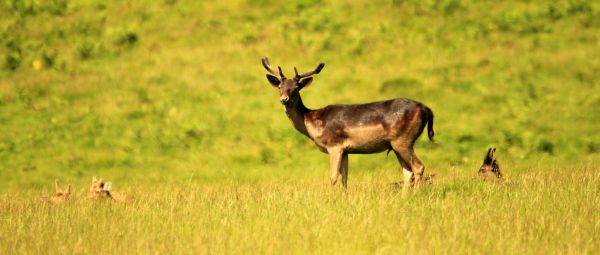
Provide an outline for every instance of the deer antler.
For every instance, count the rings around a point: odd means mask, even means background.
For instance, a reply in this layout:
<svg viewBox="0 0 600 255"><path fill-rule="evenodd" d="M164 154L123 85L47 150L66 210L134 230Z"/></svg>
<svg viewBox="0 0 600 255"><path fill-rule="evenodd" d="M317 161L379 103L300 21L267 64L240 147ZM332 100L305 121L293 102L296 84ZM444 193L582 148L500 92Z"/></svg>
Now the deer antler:
<svg viewBox="0 0 600 255"><path fill-rule="evenodd" d="M316 74L320 73L320 72L324 67L325 64L324 63L320 63L314 70L306 73L300 74L298 74L298 71L296 67L294 67L295 74L295 78L298 79L305 78L313 75Z"/></svg>
<svg viewBox="0 0 600 255"><path fill-rule="evenodd" d="M271 68L267 57L263 57L265 58L262 58L262 64L264 68L272 74L279 77L280 78L286 78L284 75L280 66L278 66L278 73L273 69Z"/></svg>

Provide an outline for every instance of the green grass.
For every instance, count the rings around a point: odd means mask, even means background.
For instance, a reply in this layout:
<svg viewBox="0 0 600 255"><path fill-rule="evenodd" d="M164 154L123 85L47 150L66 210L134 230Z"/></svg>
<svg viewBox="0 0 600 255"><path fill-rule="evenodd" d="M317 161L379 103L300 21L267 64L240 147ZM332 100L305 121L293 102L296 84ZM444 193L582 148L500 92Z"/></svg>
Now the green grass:
<svg viewBox="0 0 600 255"><path fill-rule="evenodd" d="M499 3L472 1L331 1L305 0L292 3L242 0L212 1L15 1L0 2L0 208L0 253L42 253L114 251L132 252L267 253L401 253L592 253L599 248L598 194L600 166L600 75L600 5L592 1L506 1ZM396 158L383 154L350 156L349 193L332 190L327 185L328 158L291 127L259 61L264 55L289 74L294 66L307 71L323 61L327 64L311 86L302 92L304 102L312 109L335 103L359 103L399 97L415 98L434 110L437 145L421 139L415 147L428 172L438 173L436 183L403 200L389 184L402 178ZM115 189L133 197L125 204L98 203L82 200L92 176L100 176L113 182ZM489 146L495 146L502 169L510 180L505 184L482 183L472 180ZM70 203L52 208L38 201L37 196L50 193L54 178L73 184L77 195Z"/></svg>

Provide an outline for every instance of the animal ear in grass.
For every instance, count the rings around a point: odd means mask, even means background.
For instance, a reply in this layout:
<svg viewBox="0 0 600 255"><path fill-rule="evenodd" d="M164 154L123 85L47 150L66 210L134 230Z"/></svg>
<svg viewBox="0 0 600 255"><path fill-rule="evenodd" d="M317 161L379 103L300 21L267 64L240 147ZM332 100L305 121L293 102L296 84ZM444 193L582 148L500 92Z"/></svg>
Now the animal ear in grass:
<svg viewBox="0 0 600 255"><path fill-rule="evenodd" d="M40 199L53 205L59 204L60 203L70 198L71 192L71 184L68 184L66 190L63 191L61 187L58 179L55 179L54 183L55 191L55 195L53 196L44 196L40 197Z"/></svg>
<svg viewBox="0 0 600 255"><path fill-rule="evenodd" d="M479 169L478 173L478 177L485 180L502 180L502 174L495 155L496 150L495 146L488 149L488 150L484 158L483 163Z"/></svg>
<svg viewBox="0 0 600 255"><path fill-rule="evenodd" d="M104 182L103 188L102 186L103 191L110 191L112 186L112 183L110 182L106 182L105 184Z"/></svg>
<svg viewBox="0 0 600 255"><path fill-rule="evenodd" d="M61 188L60 187L59 180L57 179L56 178L54 182L55 188L55 195L58 196L63 193Z"/></svg>
<svg viewBox="0 0 600 255"><path fill-rule="evenodd" d="M67 189L65 193L66 195L70 195L72 190L72 188L71 184L68 184L67 187Z"/></svg>

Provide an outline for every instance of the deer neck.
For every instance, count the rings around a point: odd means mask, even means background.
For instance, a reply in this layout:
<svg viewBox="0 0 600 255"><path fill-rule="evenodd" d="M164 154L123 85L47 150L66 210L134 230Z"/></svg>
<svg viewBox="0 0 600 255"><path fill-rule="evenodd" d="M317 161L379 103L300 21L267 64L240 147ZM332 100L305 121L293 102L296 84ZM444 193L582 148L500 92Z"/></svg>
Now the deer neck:
<svg viewBox="0 0 600 255"><path fill-rule="evenodd" d="M294 127L301 133L306 136L310 138L304 120L304 115L311 111L304 104L299 94L297 99L289 105L285 105L285 111L287 116L291 121Z"/></svg>

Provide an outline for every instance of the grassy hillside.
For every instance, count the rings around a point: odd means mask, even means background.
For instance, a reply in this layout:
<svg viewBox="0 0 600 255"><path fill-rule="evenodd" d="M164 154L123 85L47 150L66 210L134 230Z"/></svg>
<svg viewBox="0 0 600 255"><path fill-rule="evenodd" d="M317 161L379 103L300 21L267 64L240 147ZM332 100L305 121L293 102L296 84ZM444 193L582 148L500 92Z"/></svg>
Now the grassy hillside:
<svg viewBox="0 0 600 255"><path fill-rule="evenodd" d="M333 103L357 103L399 97L408 97L424 102L435 111L439 145L419 144L419 153L431 170L444 171L448 166L475 167L488 145L498 146L503 162L528 165L538 161L579 162L597 162L600 151L600 134L596 123L600 118L600 95L597 81L600 65L598 7L585 1L488 4L453 1L425 3L406 1L356 3L309 1L287 4L229 1L208 3L169 1L157 3L133 1L127 3L14 1L5 3L2 9L2 53L4 61L1 77L1 143L0 165L4 170L1 178L11 187L39 187L40 181L58 174L76 182L93 174L138 181L170 179L247 180L321 174L326 167L326 158L292 128L277 101L276 92L266 83L259 58L266 55L289 73L294 65L305 71L324 61L327 65L314 84L303 93L307 105L316 108ZM396 167L395 159L382 164L383 155L355 157L352 167L358 170Z"/></svg>
<svg viewBox="0 0 600 255"><path fill-rule="evenodd" d="M266 203L278 209L293 208L312 201L331 210L349 202L339 214L329 211L331 225L348 224L341 213L354 211L357 207L380 207L373 221L351 228L358 232L379 227L401 215L390 216L382 211L438 210L437 216L450 215L448 221L429 231L451 231L464 225L463 213L474 213L467 197L494 196L503 209L516 210L500 217L520 216L517 226L534 218L558 228L561 219L599 209L597 200L600 171L600 41L600 4L592 1L503 1L499 3L476 1L331 1L309 0L290 2L254 1L118 1L10 0L0 3L0 193L0 210L8 211L9 226L21 226L20 212L30 212L28 220L37 224L20 230L37 232L65 226L46 222L56 211L24 198L49 192L54 177L73 184L83 197L92 175L104 177L139 197L135 204L96 211L81 203L65 209L69 215L85 209L86 217L110 219L96 214L113 213L117 217L135 217L130 210L151 210L148 196L182 185L194 186L192 193L202 197L207 188L216 195L241 185L249 198L275 188L268 198L252 198L249 203ZM294 66L306 71L325 61L326 67L301 95L308 107L316 108L335 103L361 103L403 96L426 103L435 112L436 145L421 138L415 149L429 172L436 172L441 180L407 202L401 201L387 185L401 176L396 158L383 154L350 156L350 187L357 186L347 199L327 192L328 157L292 128L278 100L277 92L268 84L259 58L266 56L290 75ZM506 235L515 231L525 236L494 246L488 238L484 243L454 247L458 251L500 251L505 244L520 252L532 252L516 241L531 241L543 232L539 244L561 240L568 248L573 236L555 229L515 230L503 224L490 232ZM500 163L507 177L518 184L509 187L470 183L474 175L488 146L497 146ZM576 253L598 249L598 215L580 221L568 221L569 227L587 224L572 250L557 244L551 247ZM227 208L216 213L234 212L258 222L247 230L221 229L213 234L220 238L233 232L232 243L251 231L268 234L259 218L266 212ZM14 237L14 249L32 253L41 248L28 249L24 231ZM176 211L178 195L165 194L155 202ZM154 224L195 241L191 228ZM409 218L391 226L405 228L408 220L419 222L423 236L430 218ZM544 211L524 213L538 202L537 197L515 201L532 192L539 194ZM338 241L337 227L329 226L315 236ZM347 239L369 254L382 240L363 243ZM125 233L156 230L131 222ZM574 197L557 199L545 192L568 190ZM520 179L533 175L542 180L531 188ZM191 215L201 225L217 215ZM139 247L162 236L139 236ZM273 252L286 245L283 241L260 251ZM206 201L193 196L188 211ZM85 252L100 244L90 240L83 242ZM280 196L308 196L299 200L278 200ZM458 197L449 200L439 195L450 190ZM316 249L326 247L320 240L309 238ZM306 229L310 222L296 222L296 229ZM559 213L550 212L555 205L566 210ZM42 245L54 241L50 236L44 236ZM428 251L423 247L413 246L409 251ZM431 202L430 208L410 209ZM449 244L440 239L439 251ZM185 217L162 210L170 217ZM0 234L5 235L9 229L0 227ZM280 221L289 219L277 211ZM16 194L21 200L13 201L10 194ZM228 201L229 197L217 197L217 201ZM289 234L290 229L285 228L278 234ZM306 215L321 214L307 209ZM336 202L328 205L330 194ZM174 247L158 247L164 252Z"/></svg>

